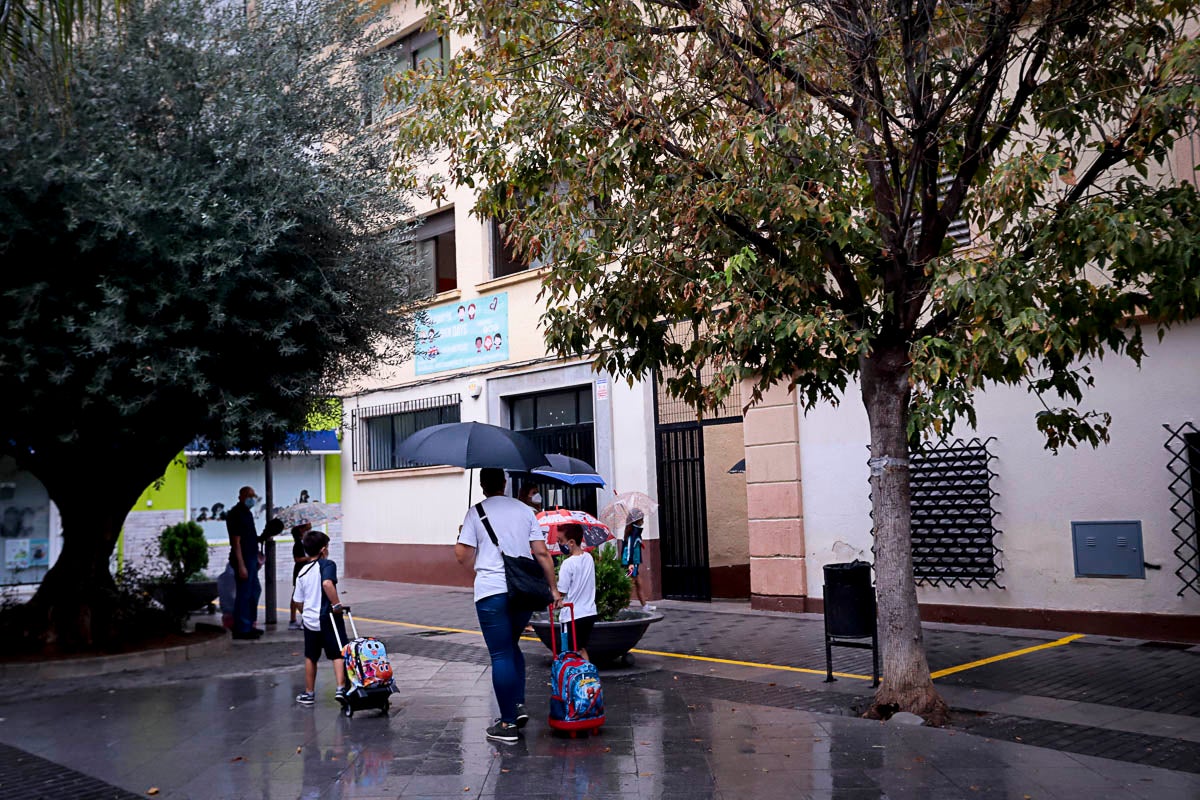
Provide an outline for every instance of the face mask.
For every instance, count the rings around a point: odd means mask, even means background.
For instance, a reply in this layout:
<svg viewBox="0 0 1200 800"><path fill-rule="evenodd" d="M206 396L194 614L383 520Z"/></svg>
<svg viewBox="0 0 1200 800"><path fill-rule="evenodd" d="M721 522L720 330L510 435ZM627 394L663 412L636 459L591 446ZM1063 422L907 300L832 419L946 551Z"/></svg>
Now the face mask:
<svg viewBox="0 0 1200 800"><path fill-rule="evenodd" d="M542 500L542 496L538 493L533 493L530 497L530 501L534 504L541 504Z"/></svg>
<svg viewBox="0 0 1200 800"><path fill-rule="evenodd" d="M244 500L244 504L249 508L253 508L256 503L256 499L253 497L249 497Z"/></svg>

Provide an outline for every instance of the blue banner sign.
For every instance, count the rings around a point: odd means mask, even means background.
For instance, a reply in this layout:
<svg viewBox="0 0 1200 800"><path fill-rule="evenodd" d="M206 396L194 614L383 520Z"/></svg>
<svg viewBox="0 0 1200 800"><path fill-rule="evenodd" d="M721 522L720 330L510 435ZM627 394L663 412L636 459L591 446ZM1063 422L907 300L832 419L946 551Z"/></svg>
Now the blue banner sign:
<svg viewBox="0 0 1200 800"><path fill-rule="evenodd" d="M416 333L415 370L417 375L422 375L509 360L509 350L507 292L426 309L427 324L419 326Z"/></svg>

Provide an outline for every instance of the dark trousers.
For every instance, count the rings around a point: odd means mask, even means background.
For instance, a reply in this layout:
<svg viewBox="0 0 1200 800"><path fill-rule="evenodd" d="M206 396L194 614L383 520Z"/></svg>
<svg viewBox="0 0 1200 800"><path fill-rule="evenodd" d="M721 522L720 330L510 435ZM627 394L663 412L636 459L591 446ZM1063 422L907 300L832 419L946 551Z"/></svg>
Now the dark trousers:
<svg viewBox="0 0 1200 800"><path fill-rule="evenodd" d="M257 607L261 592L261 586L256 569L251 568L246 581L236 581L236 594L235 598L233 628L234 632L244 633L254 629L257 616Z"/></svg>

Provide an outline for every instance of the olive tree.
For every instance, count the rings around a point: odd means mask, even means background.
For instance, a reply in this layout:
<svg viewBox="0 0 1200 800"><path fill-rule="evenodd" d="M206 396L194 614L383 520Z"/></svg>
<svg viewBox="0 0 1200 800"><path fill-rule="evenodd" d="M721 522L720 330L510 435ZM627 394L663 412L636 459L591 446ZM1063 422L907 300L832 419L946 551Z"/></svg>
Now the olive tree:
<svg viewBox="0 0 1200 800"><path fill-rule="evenodd" d="M391 150L379 131L364 126L366 102L382 68L369 58L363 20L354 4L299 0L257 0L250 20L239 5L188 0L127 2L74 42L68 84L52 66L49 42L40 57L16 61L0 84L0 292L4 333L0 340L0 451L40 478L62 514L62 553L23 612L30 634L62 647L101 644L112 631L110 556L134 500L194 437L203 435L213 450L271 448L289 427L301 426L315 402L406 353L399 343L411 341L411 314L402 313L425 288L417 276L404 196L390 187Z"/></svg>

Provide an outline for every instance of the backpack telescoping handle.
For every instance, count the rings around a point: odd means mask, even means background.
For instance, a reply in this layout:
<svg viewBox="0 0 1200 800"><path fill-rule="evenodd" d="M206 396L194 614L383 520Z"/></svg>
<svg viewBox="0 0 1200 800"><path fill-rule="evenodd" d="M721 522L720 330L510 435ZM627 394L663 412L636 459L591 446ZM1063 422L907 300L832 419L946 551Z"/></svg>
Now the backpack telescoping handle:
<svg viewBox="0 0 1200 800"><path fill-rule="evenodd" d="M345 642L342 641L337 626L331 618L331 626L333 629L335 640L340 651L345 646ZM342 612L350 622L351 630L354 639L359 639L356 628L351 612L347 609Z"/></svg>
<svg viewBox="0 0 1200 800"><path fill-rule="evenodd" d="M554 605L550 603L549 610L549 616L551 624L551 644L552 652L556 657L560 652L556 643L555 634L558 624L562 624L564 629L561 635L561 639L565 642L566 636L566 623L555 623L554 618ZM570 608L571 615L570 628L571 651L576 652L578 651L576 640L575 620L574 603L564 602L562 608Z"/></svg>

